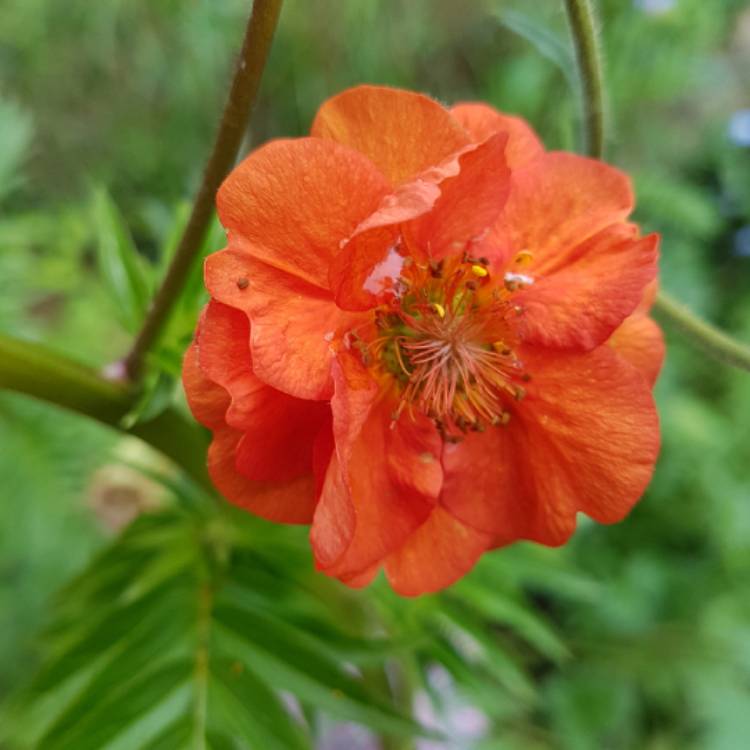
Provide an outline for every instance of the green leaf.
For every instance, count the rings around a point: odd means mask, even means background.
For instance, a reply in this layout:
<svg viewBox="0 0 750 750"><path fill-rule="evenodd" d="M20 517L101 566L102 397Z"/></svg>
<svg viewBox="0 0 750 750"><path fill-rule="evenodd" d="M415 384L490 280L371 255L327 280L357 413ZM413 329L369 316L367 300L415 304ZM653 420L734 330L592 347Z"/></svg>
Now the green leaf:
<svg viewBox="0 0 750 750"><path fill-rule="evenodd" d="M127 331L133 333L137 331L144 317L150 297L149 283L141 259L119 211L105 190L101 188L94 191L93 212L96 229L96 249L99 268L115 306L115 311L120 321Z"/></svg>
<svg viewBox="0 0 750 750"><path fill-rule="evenodd" d="M155 418L172 404L177 386L177 379L175 375L160 369L156 369L148 373L143 382L140 394L132 409L119 421L122 429L129 430L135 425Z"/></svg>
<svg viewBox="0 0 750 750"><path fill-rule="evenodd" d="M569 44L561 40L556 34L527 14L509 9L496 11L495 15L499 22L511 31L532 44L538 53L555 64L561 71L572 91L578 91L578 82L575 75L576 65L572 50Z"/></svg>
<svg viewBox="0 0 750 750"><path fill-rule="evenodd" d="M127 689L116 690L109 694L92 709L81 705L78 713L66 717L67 721L59 727L53 727L39 743L46 750L67 750L72 747L78 750L100 750L142 716L167 699L188 680L192 672L192 663L184 658L160 664L155 668L143 671L129 685Z"/></svg>
<svg viewBox="0 0 750 750"><path fill-rule="evenodd" d="M225 603L217 608L216 617L221 633L225 636L228 652L246 660L260 676L291 692L303 701L311 703L340 718L362 723L384 732L408 736L430 734L411 719L400 714L383 700L368 693L361 681L349 675L317 645L312 637L291 627L283 621Z"/></svg>
<svg viewBox="0 0 750 750"><path fill-rule="evenodd" d="M449 632L450 640L458 652L459 660L473 661L472 668L489 676L521 701L530 702L535 697L535 687L522 668L519 657L511 654L505 645L494 636L486 622L474 616L463 607L447 604L444 609L443 618L459 628L460 639Z"/></svg>
<svg viewBox="0 0 750 750"><path fill-rule="evenodd" d="M89 713L111 699L113 695L133 692L137 686L133 679L176 649L186 651L180 647L180 640L188 632L187 613L179 611L169 599L165 599L158 607L152 606L146 618L133 628L129 634L110 647L103 664L58 719L49 731L52 736L63 734Z"/></svg>
<svg viewBox="0 0 750 750"><path fill-rule="evenodd" d="M179 717L177 720L167 726L156 736L139 750L183 750L189 746L192 732L192 727L189 721L184 717Z"/></svg>
<svg viewBox="0 0 750 750"><path fill-rule="evenodd" d="M472 607L491 622L495 622L510 627L541 653L553 660L559 662L570 656L566 646L547 624L526 605L509 597L501 592L486 589L469 581L464 582L456 596L464 603Z"/></svg>
<svg viewBox="0 0 750 750"><path fill-rule="evenodd" d="M19 106L14 102L0 97L0 201L17 187L22 181L20 171L24 161L28 155L34 130L31 117Z"/></svg>
<svg viewBox="0 0 750 750"><path fill-rule="evenodd" d="M108 608L101 612L93 612L91 621L82 615L78 627L58 638L61 642L59 647L53 650L54 656L45 665L32 682L31 689L33 693L42 693L53 688L83 666L89 664L93 659L101 657L106 650L115 646L149 615L163 597L164 591L154 591L151 596L144 597L125 608Z"/></svg>
<svg viewBox="0 0 750 750"><path fill-rule="evenodd" d="M316 724L316 711L366 724L390 735L427 734L410 717L402 715L384 698L372 691L347 663L355 655L381 667L390 645L345 634L336 626L336 615L317 598L322 587L309 585L312 573L297 560L298 537L275 529L264 535L265 526L238 533L234 516L192 503L139 518L61 594L43 642L43 664L27 688L16 695L17 710L7 715L12 725L5 733L10 739L56 750L72 747L88 750L127 750L131 747L178 747L187 735L196 747L222 747L229 736L231 747L302 750L310 746L301 719L294 718L277 691L286 690L299 701L310 726ZM180 485L172 482L169 487L178 493Z"/></svg>
<svg viewBox="0 0 750 750"><path fill-rule="evenodd" d="M221 726L232 731L233 735L241 737L247 741L251 747L266 750L309 750L309 742L274 692L239 661L219 660L212 667L213 681L211 687L211 694L214 703L218 708L212 719Z"/></svg>

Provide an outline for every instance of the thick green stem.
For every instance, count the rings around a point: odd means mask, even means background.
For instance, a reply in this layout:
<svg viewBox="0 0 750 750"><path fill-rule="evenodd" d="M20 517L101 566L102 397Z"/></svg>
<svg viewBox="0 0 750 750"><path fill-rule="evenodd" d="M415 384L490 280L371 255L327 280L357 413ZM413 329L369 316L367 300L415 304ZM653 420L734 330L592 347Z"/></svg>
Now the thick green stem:
<svg viewBox="0 0 750 750"><path fill-rule="evenodd" d="M662 290L657 298L653 309L659 318L680 330L683 335L713 358L726 364L743 370L750 371L750 347L735 340L717 328L693 314L688 308Z"/></svg>
<svg viewBox="0 0 750 750"><path fill-rule="evenodd" d="M0 388L23 393L87 416L107 425L123 430L122 419L132 409L136 395L134 391L122 384L108 380L92 370L57 354L38 344L17 340L0 335ZM205 487L211 487L206 471L207 436L200 428L173 409L167 409L153 419L135 424L126 431L142 439L170 458Z"/></svg>
<svg viewBox="0 0 750 750"><path fill-rule="evenodd" d="M126 371L132 380L137 380L142 373L145 357L158 341L168 322L178 298L197 259L213 213L216 192L236 160L258 90L280 13L282 0L255 0L229 94L221 120L213 149L206 165L201 185L195 199L189 220L161 286L155 296L142 328L125 360Z"/></svg>
<svg viewBox="0 0 750 750"><path fill-rule="evenodd" d="M594 9L592 0L564 0L576 55L580 80L584 123L584 146L587 154L596 158L602 158L604 153L605 134L604 119L604 94L601 53L599 48Z"/></svg>

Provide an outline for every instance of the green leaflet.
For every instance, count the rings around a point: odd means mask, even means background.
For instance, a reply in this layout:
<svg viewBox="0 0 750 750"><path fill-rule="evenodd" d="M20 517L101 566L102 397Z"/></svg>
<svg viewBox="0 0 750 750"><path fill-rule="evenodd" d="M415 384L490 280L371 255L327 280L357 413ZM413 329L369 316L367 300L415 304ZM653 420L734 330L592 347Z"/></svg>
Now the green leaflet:
<svg viewBox="0 0 750 750"><path fill-rule="evenodd" d="M145 269L122 216L107 192L100 188L94 191L93 204L93 214L96 230L96 247L99 269L114 304L116 316L128 332L133 333L138 330L145 313L150 297L150 285Z"/></svg>

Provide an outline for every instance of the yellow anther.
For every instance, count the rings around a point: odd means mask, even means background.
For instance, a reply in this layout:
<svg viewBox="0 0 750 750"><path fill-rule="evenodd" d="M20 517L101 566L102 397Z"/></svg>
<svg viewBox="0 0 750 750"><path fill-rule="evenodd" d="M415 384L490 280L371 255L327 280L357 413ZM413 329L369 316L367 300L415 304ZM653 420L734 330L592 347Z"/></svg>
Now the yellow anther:
<svg viewBox="0 0 750 750"><path fill-rule="evenodd" d="M510 354L512 350L510 348L506 343L500 340L493 343L492 346L495 351L500 354L506 356Z"/></svg>
<svg viewBox="0 0 750 750"><path fill-rule="evenodd" d="M483 266L479 264L475 264L471 266L471 270L474 275L480 278L488 277L489 271Z"/></svg>
<svg viewBox="0 0 750 750"><path fill-rule="evenodd" d="M514 260L514 264L521 267L527 267L533 260L533 255L530 251L526 250L522 250L516 255Z"/></svg>
<svg viewBox="0 0 750 750"><path fill-rule="evenodd" d="M429 305L437 314L442 320L445 317L446 313L444 306L436 302L434 302Z"/></svg>

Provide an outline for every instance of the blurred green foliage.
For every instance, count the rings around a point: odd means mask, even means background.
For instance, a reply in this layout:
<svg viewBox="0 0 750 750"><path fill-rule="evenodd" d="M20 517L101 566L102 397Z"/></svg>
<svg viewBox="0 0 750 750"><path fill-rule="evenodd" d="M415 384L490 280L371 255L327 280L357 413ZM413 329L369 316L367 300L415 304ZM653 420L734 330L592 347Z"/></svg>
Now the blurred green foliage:
<svg viewBox="0 0 750 750"><path fill-rule="evenodd" d="M382 584L354 594L313 574L302 529L270 530L245 516L210 511L181 484L167 487L171 500L160 514L143 517L84 571L85 562L107 542L95 515L93 470L112 461L116 435L73 416L5 394L0 401L0 697L8 695L0 739L11 748L182 748L199 734L209 747L303 748L323 716L369 724L384 733L405 728L397 709L363 693L365 678L386 659L411 687L432 697L436 715L448 715L445 689L435 688L435 668L490 722L478 749L734 750L746 746L750 726L750 378L711 362L670 335L668 362L657 389L665 442L653 485L625 524L604 528L584 521L572 544L556 551L521 545L487 556L469 577L443 595L398 601ZM0 16L0 330L33 338L99 367L122 355L175 242L208 150L248 2L4 0ZM633 174L639 198L638 217L646 229L662 232L662 285L742 339L750 340L750 242L740 243L738 232L750 224L750 148L728 138L729 118L750 101L750 6L740 0L604 0L601 15L609 97L610 159ZM578 112L562 6L557 0L458 2L451 0L320 0L314 4L287 0L248 138L248 147L272 137L303 134L321 100L349 85L367 81L417 88L448 102L478 98L528 118L552 148L576 148ZM172 379L203 298L198 268L153 366ZM197 629L215 622L221 640L210 682L210 717L202 719L193 659L203 640ZM194 603L217 574L219 606L201 620ZM130 616L135 626L119 637L112 624ZM221 233L214 228L205 251L221 247ZM276 687L294 694L296 703L278 700ZM50 599L75 570L81 578ZM41 663L43 669L29 685L25 677ZM142 692L141 709L127 702Z"/></svg>

